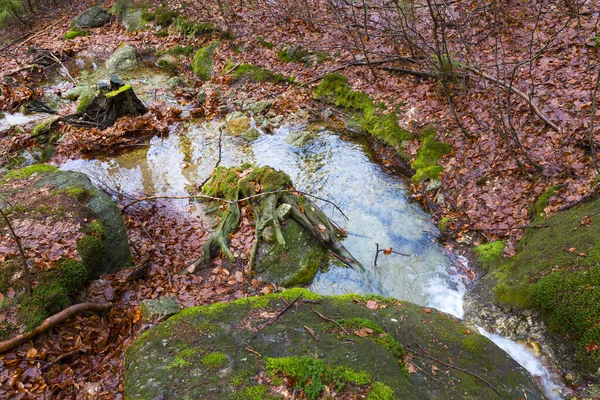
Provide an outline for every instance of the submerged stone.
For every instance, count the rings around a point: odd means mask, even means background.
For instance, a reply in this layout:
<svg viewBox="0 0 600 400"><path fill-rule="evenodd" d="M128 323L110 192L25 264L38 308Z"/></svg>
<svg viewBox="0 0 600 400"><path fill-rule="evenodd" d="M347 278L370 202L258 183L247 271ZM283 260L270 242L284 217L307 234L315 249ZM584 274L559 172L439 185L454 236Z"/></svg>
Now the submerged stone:
<svg viewBox="0 0 600 400"><path fill-rule="evenodd" d="M305 398L325 398L325 385L342 395L353 393L356 386L369 393L369 399L504 399L515 398L540 399L544 398L534 381L526 371L488 339L470 331L458 320L446 314L395 300L354 295L336 297L320 296L306 290L294 289L280 294L246 298L237 301L187 309L141 335L126 351L125 396L130 399L175 398L217 399L246 398L252 392L261 399L269 398L285 388L285 382L295 382L297 393ZM282 313L287 304L300 295L294 305Z"/></svg>
<svg viewBox="0 0 600 400"><path fill-rule="evenodd" d="M300 148L304 147L310 143L315 139L315 134L310 132L301 130L296 130L298 131L293 131L286 137L285 142L293 146L300 147Z"/></svg>
<svg viewBox="0 0 600 400"><path fill-rule="evenodd" d="M130 45L124 45L116 50L110 57L107 63L107 68L114 71L126 70L130 70L138 67L139 63L136 48Z"/></svg>

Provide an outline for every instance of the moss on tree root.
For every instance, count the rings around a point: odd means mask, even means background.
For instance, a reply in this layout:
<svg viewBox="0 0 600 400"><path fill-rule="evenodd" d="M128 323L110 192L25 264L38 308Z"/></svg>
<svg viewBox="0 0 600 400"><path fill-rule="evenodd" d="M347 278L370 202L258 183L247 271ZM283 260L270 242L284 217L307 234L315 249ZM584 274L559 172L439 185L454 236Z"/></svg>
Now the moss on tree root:
<svg viewBox="0 0 600 400"><path fill-rule="evenodd" d="M339 240L340 232L320 209L305 197L297 193L285 192L294 189L291 180L286 173L267 167L256 167L246 164L239 167L226 168L221 166L214 170L209 181L203 186L203 193L211 196L224 198L230 201L220 223L204 245L204 260L208 263L220 250L232 261L236 260L229 247L229 235L236 231L240 217L239 201L245 198L257 196L247 200L252 204L254 213L256 238L268 227L272 228L277 242L281 245L286 245L281 229L281 224L284 220L277 209L283 204L289 206L291 218L299 224L317 240L323 244L337 257L343 262L353 268L362 269L362 267L343 246ZM251 259L251 268L254 261L255 253L254 249Z"/></svg>

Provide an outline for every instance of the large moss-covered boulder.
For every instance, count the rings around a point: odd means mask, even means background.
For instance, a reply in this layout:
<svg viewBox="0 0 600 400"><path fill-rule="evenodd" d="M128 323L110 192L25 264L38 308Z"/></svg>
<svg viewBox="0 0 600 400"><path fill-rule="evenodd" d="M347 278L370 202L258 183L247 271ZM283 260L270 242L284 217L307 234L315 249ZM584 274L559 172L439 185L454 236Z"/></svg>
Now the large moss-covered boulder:
<svg viewBox="0 0 600 400"><path fill-rule="evenodd" d="M113 71L118 71L129 70L137 68L139 64L138 56L137 51L134 46L128 45L123 45L116 50L110 57L106 64L109 69Z"/></svg>
<svg viewBox="0 0 600 400"><path fill-rule="evenodd" d="M108 10L103 8L99 6L95 6L86 10L77 16L72 20L71 25L76 28L91 28L100 27L105 25L110 22L111 16Z"/></svg>
<svg viewBox="0 0 600 400"><path fill-rule="evenodd" d="M98 264L98 268L90 272L90 278L96 278L105 273L113 273L130 266L132 262L128 241L126 229L119 209L113 200L105 193L94 186L85 174L72 171L58 171L45 175L37 185L43 186L52 185L56 190L74 193L78 192L85 193L86 199L85 205L94 213L105 228L105 245Z"/></svg>
<svg viewBox="0 0 600 400"><path fill-rule="evenodd" d="M0 220L0 258L0 292L14 292L14 300L0 305L0 310L9 324L0 327L0 336L9 337L22 328L33 329L45 319L76 302L75 297L88 281L108 272L114 272L131 265L131 257L124 225L119 209L110 197L93 186L86 175L76 172L63 172L50 165L36 164L21 169L13 170L0 178L0 205L3 216ZM19 238L19 246L15 245L12 234L13 230ZM27 261L27 267L23 266L24 256Z"/></svg>
<svg viewBox="0 0 600 400"><path fill-rule="evenodd" d="M574 377L581 376L596 381L596 392L592 397L599 396L600 366L600 218L597 214L600 207L600 197L546 219L542 213L555 189L551 188L547 194L543 194L534 208L535 220L531 228L527 229L519 245L515 257L503 258L504 243L500 242L485 244L476 249L481 263L491 271L468 292L465 318L491 331L500 331L503 335L518 339L533 339L541 344L547 353Z"/></svg>
<svg viewBox="0 0 600 400"><path fill-rule="evenodd" d="M326 393L363 394L369 399L544 399L536 384L523 368L485 337L469 331L460 321L446 314L407 303L380 298L368 298L352 295L337 297L323 297L303 289L292 289L281 294L241 299L234 302L186 309L141 335L126 351L125 396L129 399L185 399L275 399L295 391L302 398L327 398ZM294 304L284 311L294 299Z"/></svg>
<svg viewBox="0 0 600 400"><path fill-rule="evenodd" d="M212 78L213 71L212 70L213 66L212 55L215 49L219 47L219 41L215 41L208 46L198 50L195 55L192 62L192 70L201 80L208 81Z"/></svg>

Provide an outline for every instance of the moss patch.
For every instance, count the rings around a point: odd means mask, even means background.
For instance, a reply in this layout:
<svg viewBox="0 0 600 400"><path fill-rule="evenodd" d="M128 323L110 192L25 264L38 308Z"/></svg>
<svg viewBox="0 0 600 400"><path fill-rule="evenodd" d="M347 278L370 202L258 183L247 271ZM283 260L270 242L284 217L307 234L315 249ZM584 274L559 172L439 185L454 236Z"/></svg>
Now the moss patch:
<svg viewBox="0 0 600 400"><path fill-rule="evenodd" d="M202 363L206 368L211 369L217 369L223 366L227 363L227 357L225 354L218 352L214 352L208 354L202 358Z"/></svg>
<svg viewBox="0 0 600 400"><path fill-rule="evenodd" d="M211 79L213 71L212 70L213 65L212 58L212 54L217 47L219 46L219 42L215 40L212 44L197 51L193 59L192 64L192 69L197 76L201 79L207 81Z"/></svg>
<svg viewBox="0 0 600 400"><path fill-rule="evenodd" d="M390 146L396 146L413 137L411 133L403 129L398 125L396 113L385 113L381 112L379 105L374 102L370 96L364 93L353 91L350 86L348 80L345 76L338 74L329 74L324 76L322 83L315 88L314 95L315 98L353 112L356 120L361 129L370 134L376 139L381 141Z"/></svg>
<svg viewBox="0 0 600 400"><path fill-rule="evenodd" d="M439 178L439 173L443 171L443 167L436 163L445 155L450 153L452 149L449 144L436 140L436 131L432 128L424 130L422 134L418 137L421 144L417 152L415 159L411 164L411 168L415 171L415 175L410 179L417 184L427 179L434 180Z"/></svg>
<svg viewBox="0 0 600 400"><path fill-rule="evenodd" d="M479 245L474 248L474 251L477 257L478 264L487 269L494 267L498 267L502 263L503 259L504 250L505 244L505 240L501 240L492 242Z"/></svg>
<svg viewBox="0 0 600 400"><path fill-rule="evenodd" d="M211 34L220 31L218 28L211 24L201 23L195 23L188 20L182 17L178 17L174 20L173 24L176 30L182 35L192 38L198 36Z"/></svg>
<svg viewBox="0 0 600 400"><path fill-rule="evenodd" d="M247 63L243 63L235 68L231 74L234 80L234 81L249 80L256 82L270 82L278 84L293 82L293 78L288 78L281 74L270 71ZM236 66L228 64L228 66L225 71L226 71Z"/></svg>
<svg viewBox="0 0 600 400"><path fill-rule="evenodd" d="M575 347L577 366L594 374L600 361L600 353L594 345L600 342L600 218L596 215L600 204L600 198L588 202L556 215L546 220L534 222L534 228L527 229L518 247L518 254L502 262L497 262L500 244L488 243L480 252L493 268L489 278L494 280L496 297L500 303L516 308L534 308L542 312L542 316L554 332L570 339ZM535 207L538 211L542 210L555 189L551 189L541 196Z"/></svg>
<svg viewBox="0 0 600 400"><path fill-rule="evenodd" d="M29 166L16 170L11 171L5 175L5 179L24 179L29 177L35 174L41 174L51 172L55 172L59 170L55 167L50 165L44 164L36 164Z"/></svg>
<svg viewBox="0 0 600 400"><path fill-rule="evenodd" d="M64 39L69 40L73 39L77 37L90 35L90 32L86 30L81 30L77 28L71 28L71 30L65 33L64 38Z"/></svg>

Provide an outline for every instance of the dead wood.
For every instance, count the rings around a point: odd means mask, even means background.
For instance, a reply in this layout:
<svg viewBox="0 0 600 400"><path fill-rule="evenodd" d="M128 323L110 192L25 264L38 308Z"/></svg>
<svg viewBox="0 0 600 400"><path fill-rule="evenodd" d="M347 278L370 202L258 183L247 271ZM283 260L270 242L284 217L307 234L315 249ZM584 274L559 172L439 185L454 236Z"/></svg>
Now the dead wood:
<svg viewBox="0 0 600 400"><path fill-rule="evenodd" d="M26 342L60 324L70 318L80 313L88 311L92 312L101 313L108 311L112 307L112 303L107 303L103 304L97 303L81 303L79 304L73 305L50 317L44 320L42 324L31 331L27 332L5 341L0 342L0 353L2 353L12 349Z"/></svg>

